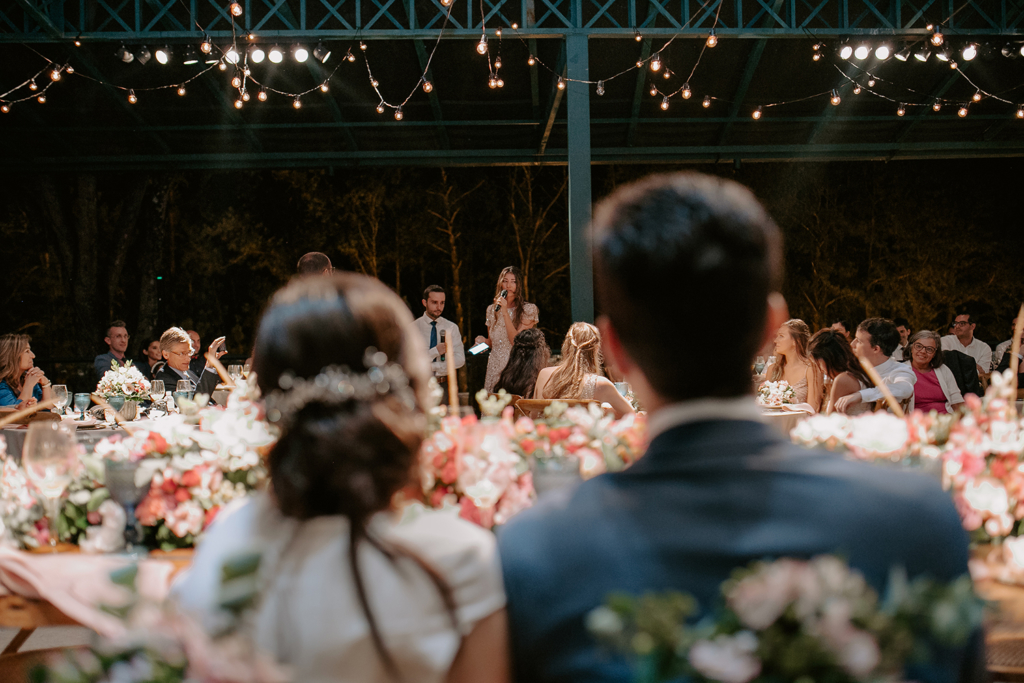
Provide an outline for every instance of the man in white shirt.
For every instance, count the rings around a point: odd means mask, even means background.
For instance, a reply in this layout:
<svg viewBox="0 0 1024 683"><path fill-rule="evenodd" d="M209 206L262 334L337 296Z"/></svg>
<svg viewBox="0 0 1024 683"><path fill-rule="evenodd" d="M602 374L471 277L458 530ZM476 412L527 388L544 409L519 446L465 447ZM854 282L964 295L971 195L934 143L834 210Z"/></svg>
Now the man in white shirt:
<svg viewBox="0 0 1024 683"><path fill-rule="evenodd" d="M908 321L904 318L897 318L893 321L896 326L896 328L900 335L900 341L897 347L892 354L893 359L900 362L905 361L904 354L911 331Z"/></svg>
<svg viewBox="0 0 1024 683"><path fill-rule="evenodd" d="M882 318L871 318L862 322L857 328L856 334L851 345L854 353L870 362L898 402L902 402L913 395L917 377L909 365L892 360L891 355L898 344L900 336L893 322ZM846 413L851 407L861 403L872 403L884 397L882 391L876 387L870 387L840 398L836 403L836 410L841 413Z"/></svg>
<svg viewBox="0 0 1024 683"><path fill-rule="evenodd" d="M1000 343L996 346L992 356L992 368L994 369L998 368L1003 356L1011 347L1013 339L1013 333L1016 328L1017 318L1014 318L1010 326L1011 334L1010 338Z"/></svg>
<svg viewBox="0 0 1024 683"><path fill-rule="evenodd" d="M965 312L956 316L953 326L954 334L942 337L941 344L943 350L955 350L968 355L975 359L978 369L979 376L990 372L992 365L992 350L990 346L974 337L974 331L977 324L973 321L969 312Z"/></svg>
<svg viewBox="0 0 1024 683"><path fill-rule="evenodd" d="M455 323L440 316L445 308L446 297L444 289L437 285L430 285L425 289L421 303L425 310L424 314L413 322L426 341L432 372L439 382L443 384L447 381L447 353L453 353L454 366L457 370L465 365L465 355L461 332ZM441 343L442 331L444 331L445 342Z"/></svg>

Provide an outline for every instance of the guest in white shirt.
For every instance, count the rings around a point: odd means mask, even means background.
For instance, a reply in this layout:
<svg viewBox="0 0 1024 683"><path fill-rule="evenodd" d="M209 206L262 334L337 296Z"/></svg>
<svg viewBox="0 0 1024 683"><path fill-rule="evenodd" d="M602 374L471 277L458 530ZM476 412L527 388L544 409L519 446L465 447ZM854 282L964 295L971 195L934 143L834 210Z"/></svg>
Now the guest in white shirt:
<svg viewBox="0 0 1024 683"><path fill-rule="evenodd" d="M446 303L446 293L440 285L430 285L425 290L421 302L425 310L424 314L415 320L414 324L425 340L433 375L443 384L447 378L447 364L446 353L452 353L454 362L455 369L465 366L465 355L461 332L455 323L441 317ZM445 341L441 340L443 330Z"/></svg>
<svg viewBox="0 0 1024 683"><path fill-rule="evenodd" d="M858 327L851 346L855 354L871 363L897 401L904 401L914 396L914 386L917 379L912 369L907 366L892 359L891 355L899 343L900 336L893 321L881 318L871 318L862 322ZM861 403L872 403L884 397L882 391L876 387L870 387L840 398L836 402L835 409L842 414Z"/></svg>
<svg viewBox="0 0 1024 683"><path fill-rule="evenodd" d="M908 322L905 318L897 318L893 321L896 326L896 328L900 335L900 341L897 347L892 354L892 358L897 361L904 361L909 359L909 355L905 355L909 337L911 333L911 329Z"/></svg>
<svg viewBox="0 0 1024 683"><path fill-rule="evenodd" d="M1011 334L1010 338L1000 343L996 346L992 356L992 368L994 369L998 367L1004 355L1011 347L1013 339L1013 333L1016 328L1017 318L1014 318L1010 326Z"/></svg>
<svg viewBox="0 0 1024 683"><path fill-rule="evenodd" d="M974 332L976 325L968 311L956 316L953 326L954 334L943 337L941 341L943 350L956 350L971 356L976 361L979 375L988 374L992 367L992 350L990 346L974 337Z"/></svg>

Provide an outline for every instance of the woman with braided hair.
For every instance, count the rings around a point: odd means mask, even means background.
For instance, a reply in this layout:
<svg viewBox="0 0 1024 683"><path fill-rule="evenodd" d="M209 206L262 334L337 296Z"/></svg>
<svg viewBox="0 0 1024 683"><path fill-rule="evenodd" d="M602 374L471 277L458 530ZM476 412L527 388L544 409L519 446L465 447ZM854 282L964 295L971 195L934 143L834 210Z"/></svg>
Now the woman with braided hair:
<svg viewBox="0 0 1024 683"><path fill-rule="evenodd" d="M618 392L612 382L602 375L601 339L598 329L591 324L579 322L571 326L563 342L561 363L557 367L543 369L538 376L535 399L593 399L611 405L617 419L633 411L632 406Z"/></svg>
<svg viewBox="0 0 1024 683"><path fill-rule="evenodd" d="M429 511L403 522L393 502L398 491L415 482L418 453L424 435L428 363L408 309L396 295L378 281L355 273L295 280L274 296L258 328L253 368L265 400L267 419L280 427L281 436L268 455L272 491L249 499L238 507L222 511L199 547L192 568L174 589L180 603L212 630L223 622L219 596L221 570L227 560L252 550L260 553L256 604L247 622L256 645L286 667L294 680L322 683L347 681L485 682L507 683L509 675L507 623L504 594L493 534L454 515Z"/></svg>

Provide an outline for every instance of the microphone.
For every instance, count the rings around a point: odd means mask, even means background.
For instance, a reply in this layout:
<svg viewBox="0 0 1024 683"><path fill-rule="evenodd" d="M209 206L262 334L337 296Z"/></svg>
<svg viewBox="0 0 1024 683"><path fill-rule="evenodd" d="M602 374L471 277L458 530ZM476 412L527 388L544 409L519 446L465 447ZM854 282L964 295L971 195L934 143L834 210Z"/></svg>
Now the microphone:
<svg viewBox="0 0 1024 683"><path fill-rule="evenodd" d="M507 299L507 290L502 290L500 294L500 298ZM496 304L494 310L496 314L501 309L500 304Z"/></svg>
<svg viewBox="0 0 1024 683"><path fill-rule="evenodd" d="M442 329L440 332L440 343L445 345L446 337L446 331ZM445 359L445 354L442 354L439 356L439 360L444 361Z"/></svg>

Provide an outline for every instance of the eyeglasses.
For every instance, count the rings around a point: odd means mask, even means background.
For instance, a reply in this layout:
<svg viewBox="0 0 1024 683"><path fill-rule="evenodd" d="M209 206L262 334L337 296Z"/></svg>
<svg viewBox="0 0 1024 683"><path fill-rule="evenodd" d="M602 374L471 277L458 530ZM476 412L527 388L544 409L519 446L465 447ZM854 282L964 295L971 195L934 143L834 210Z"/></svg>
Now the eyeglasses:
<svg viewBox="0 0 1024 683"><path fill-rule="evenodd" d="M191 353L188 351L168 351L169 355L182 356L186 356L190 357Z"/></svg>
<svg viewBox="0 0 1024 683"><path fill-rule="evenodd" d="M958 327L967 326L971 324L970 321L957 321L953 323L953 327Z"/></svg>
<svg viewBox="0 0 1024 683"><path fill-rule="evenodd" d="M926 346L916 341L912 346L912 350L930 354L934 354L938 349L935 347Z"/></svg>

